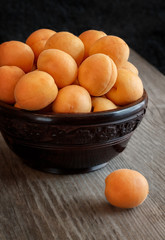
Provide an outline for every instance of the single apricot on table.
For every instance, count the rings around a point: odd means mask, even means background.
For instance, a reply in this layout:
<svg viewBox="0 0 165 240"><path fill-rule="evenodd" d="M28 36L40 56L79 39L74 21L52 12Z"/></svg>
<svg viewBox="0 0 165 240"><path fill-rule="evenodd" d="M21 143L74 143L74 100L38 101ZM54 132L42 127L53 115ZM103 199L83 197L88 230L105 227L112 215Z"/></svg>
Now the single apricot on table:
<svg viewBox="0 0 165 240"><path fill-rule="evenodd" d="M54 30L48 29L46 29L42 28L44 29L39 29L31 33L27 39L26 40L26 44L30 46L32 49L34 53L35 57L35 63L37 60L39 55L44 49L46 41L53 35L56 33Z"/></svg>
<svg viewBox="0 0 165 240"><path fill-rule="evenodd" d="M22 69L25 73L30 72L33 66L34 58L34 54L31 48L26 44L22 42L18 41L9 41L1 44L0 45L0 66L5 66L3 65L12 66L16 66Z"/></svg>
<svg viewBox="0 0 165 240"><path fill-rule="evenodd" d="M59 90L57 97L53 103L52 108L53 112L58 113L87 113L91 111L92 104L91 103L91 98L87 90L84 88L80 86L76 85L69 85Z"/></svg>
<svg viewBox="0 0 165 240"><path fill-rule="evenodd" d="M31 72L26 74L22 77L20 79L16 85L14 93L16 101L16 102L20 108L32 111L35 110L39 110L44 108L54 101L57 95L58 91L58 89L51 75L45 72L37 70Z"/></svg>
<svg viewBox="0 0 165 240"><path fill-rule="evenodd" d="M84 45L80 38L69 32L60 32L56 33L48 39L45 45L45 49L58 49L63 51L69 54L73 57L77 64L78 66L83 61L84 53Z"/></svg>
<svg viewBox="0 0 165 240"><path fill-rule="evenodd" d="M93 30L89 30L82 32L79 36L79 37L82 41L83 43L85 48L84 59L88 57L89 55L89 51L90 47L94 44L94 42L102 37L108 35L102 31L95 30L91 29Z"/></svg>
<svg viewBox="0 0 165 240"><path fill-rule="evenodd" d="M115 84L117 76L117 70L116 66L113 61L110 57L104 54L100 53L99 53L91 56L90 56L83 61L79 68L78 75L78 80L80 85L87 89L88 92L93 96L101 96L108 92L113 86Z"/></svg>
<svg viewBox="0 0 165 240"><path fill-rule="evenodd" d="M121 38L116 36L108 35L97 40L91 47L89 51L89 55L92 55L98 53L102 53L108 55L113 60L117 67L117 68L121 65L128 60L130 51L128 46L126 42L122 39Z"/></svg>
<svg viewBox="0 0 165 240"><path fill-rule="evenodd" d="M117 79L113 87L105 96L117 105L123 106L134 102L141 98L143 94L144 88L143 90L143 85L142 81L137 74L134 73L129 70L120 68L119 70L118 68L118 74Z"/></svg>
<svg viewBox="0 0 165 240"><path fill-rule="evenodd" d="M41 52L41 54L40 54L37 62L37 66L39 70L44 71L48 73L53 77L55 82L59 88L61 88L71 84L76 80L77 76L78 68L76 63L74 59L67 53L58 49L49 49Z"/></svg>
<svg viewBox="0 0 165 240"><path fill-rule="evenodd" d="M118 169L107 176L105 180L105 194L106 198L110 204L116 207L123 208L133 208L143 203L144 200L146 199L149 192L149 187L147 179L140 173L137 171L129 169Z"/></svg>
<svg viewBox="0 0 165 240"><path fill-rule="evenodd" d="M23 70L21 68L14 66L1 66L0 69L0 100L5 102L9 104L13 104L15 103L14 90L17 83L21 77L25 74Z"/></svg>

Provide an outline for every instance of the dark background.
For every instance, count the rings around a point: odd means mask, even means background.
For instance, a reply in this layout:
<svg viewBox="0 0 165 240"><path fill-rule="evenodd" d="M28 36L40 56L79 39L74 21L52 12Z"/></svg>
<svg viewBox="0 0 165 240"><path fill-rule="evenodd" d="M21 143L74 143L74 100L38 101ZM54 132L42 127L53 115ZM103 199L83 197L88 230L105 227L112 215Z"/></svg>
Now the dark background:
<svg viewBox="0 0 165 240"><path fill-rule="evenodd" d="M12 0L1 0L0 7L0 43L11 40L16 40L25 41L28 36L34 31L40 28L49 28L58 31L69 31L77 35L86 30L91 29L101 30L110 35L116 35L124 39L130 47L137 51L143 57L165 74L165 0L153 0L147 1L143 0L115 0L111 1L101 0L93 0L85 1L81 0L74 1L64 0L56 1L50 0L31 1L24 0L20 1Z"/></svg>

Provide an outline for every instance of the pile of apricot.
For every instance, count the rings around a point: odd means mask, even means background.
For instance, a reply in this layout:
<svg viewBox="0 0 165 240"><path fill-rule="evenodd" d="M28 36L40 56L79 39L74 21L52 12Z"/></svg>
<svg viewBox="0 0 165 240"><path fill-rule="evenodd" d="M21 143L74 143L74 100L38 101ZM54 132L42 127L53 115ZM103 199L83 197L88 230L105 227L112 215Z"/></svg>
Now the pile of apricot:
<svg viewBox="0 0 165 240"><path fill-rule="evenodd" d="M35 31L27 38L25 43L18 41L8 41L0 44L0 100L19 108L31 111L36 111L44 109L49 109L53 113L84 113L102 111L114 109L134 102L143 96L143 85L141 80L138 75L138 70L133 64L129 62L129 55L130 51L128 46L124 40L119 37L107 34L101 31L95 30L88 30L77 36L69 32L56 32L50 29L40 29Z"/></svg>

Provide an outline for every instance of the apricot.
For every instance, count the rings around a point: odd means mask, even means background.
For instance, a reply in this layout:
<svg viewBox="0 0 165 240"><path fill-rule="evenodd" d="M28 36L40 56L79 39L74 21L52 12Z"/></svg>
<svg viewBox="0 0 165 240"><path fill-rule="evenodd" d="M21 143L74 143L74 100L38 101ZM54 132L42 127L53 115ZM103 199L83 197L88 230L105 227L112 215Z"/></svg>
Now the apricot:
<svg viewBox="0 0 165 240"><path fill-rule="evenodd" d="M87 89L88 92L93 96L101 96L108 92L113 86L115 84L117 76L117 69L112 59L108 56L104 54L99 53L91 56L90 56L83 61L79 68L78 75L78 80L80 85Z"/></svg>
<svg viewBox="0 0 165 240"><path fill-rule="evenodd" d="M117 107L113 102L108 99L104 97L92 97L92 102L93 112L96 112L109 110L116 109Z"/></svg>
<svg viewBox="0 0 165 240"><path fill-rule="evenodd" d="M32 70L34 59L34 54L31 48L26 44L22 42L18 41L9 41L1 44L0 45L0 66L8 65L9 66L16 66L20 68L26 73Z"/></svg>
<svg viewBox="0 0 165 240"><path fill-rule="evenodd" d="M63 51L71 55L79 66L82 61L84 56L84 45L82 41L78 37L73 34L69 32L59 32L57 33L56 33L48 39L45 45L45 49L58 49Z"/></svg>
<svg viewBox="0 0 165 240"><path fill-rule="evenodd" d="M123 63L119 68L123 68L131 71L137 75L138 75L138 70L135 66L135 64L134 66L131 62L127 61Z"/></svg>
<svg viewBox="0 0 165 240"><path fill-rule="evenodd" d="M16 101L16 102L20 108L33 111L34 110L39 110L44 108L54 101L57 95L58 91L57 87L51 75L47 73L42 71L37 70L26 74L22 77L20 79L16 85L14 93Z"/></svg>
<svg viewBox="0 0 165 240"><path fill-rule="evenodd" d="M85 48L84 57L84 59L88 57L89 55L89 51L90 47L94 44L94 42L102 37L108 35L102 31L94 30L88 30L86 31L85 31L79 35L79 37L83 43Z"/></svg>
<svg viewBox="0 0 165 240"><path fill-rule="evenodd" d="M111 205L121 208L132 208L136 207L144 202L145 198L146 199L149 192L149 187L147 179L140 173L137 171L129 169L118 169L107 176L105 180L105 194L106 198Z"/></svg>
<svg viewBox="0 0 165 240"><path fill-rule="evenodd" d="M89 51L89 55L92 55L98 53L103 53L109 56L113 60L117 67L118 67L128 60L129 56L129 48L125 41L122 39L116 36L108 35L97 40L91 47Z"/></svg>
<svg viewBox="0 0 165 240"><path fill-rule="evenodd" d="M50 37L56 33L56 32L50 29L39 29L31 33L27 39L26 40L26 44L30 46L34 53L35 57L35 61L37 61L39 55L44 49L46 42Z"/></svg>
<svg viewBox="0 0 165 240"><path fill-rule="evenodd" d="M53 103L52 108L53 112L60 113L87 113L91 111L91 106L92 106L91 102L91 98L87 90L84 88L80 86L76 85L69 85L59 90L57 97Z"/></svg>
<svg viewBox="0 0 165 240"><path fill-rule="evenodd" d="M15 87L20 78L25 74L23 70L21 68L14 66L1 66L0 69L0 100L5 102L9 104L13 104L15 103L14 92Z"/></svg>
<svg viewBox="0 0 165 240"><path fill-rule="evenodd" d="M116 104L117 105L122 105L120 106L126 105L132 103L142 97L143 93L143 84L141 79L137 75L130 71L125 69L119 69L118 72L118 74L116 82L112 89L106 94L106 97Z"/></svg>
<svg viewBox="0 0 165 240"><path fill-rule="evenodd" d="M41 52L41 54L40 54L37 62L37 66L39 70L44 71L48 73L53 77L55 82L59 88L72 84L76 79L77 77L77 73L78 69L77 65L75 61L70 55L63 51L56 49L49 49Z"/></svg>
<svg viewBox="0 0 165 240"><path fill-rule="evenodd" d="M49 50L44 50L40 55L37 62L37 66L39 70L44 71L48 73L53 77L55 82L59 88L61 88L71 84L75 81L77 77L77 73L78 69L77 65L74 59L67 53L58 49L47 49Z"/></svg>

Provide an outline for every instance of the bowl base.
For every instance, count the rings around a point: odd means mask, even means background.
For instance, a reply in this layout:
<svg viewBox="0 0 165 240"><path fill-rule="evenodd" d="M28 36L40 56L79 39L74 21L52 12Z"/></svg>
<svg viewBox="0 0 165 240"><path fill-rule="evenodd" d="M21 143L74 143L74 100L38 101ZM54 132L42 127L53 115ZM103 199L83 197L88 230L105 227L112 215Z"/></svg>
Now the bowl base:
<svg viewBox="0 0 165 240"><path fill-rule="evenodd" d="M68 174L80 174L96 171L100 169L105 167L108 163L108 162L101 164L91 167L85 168L79 168L81 169L77 168L78 169L72 168L74 169L70 168L53 168L49 167L51 168L42 167L44 168L33 166L32 165L28 163L23 160L23 161L28 167L44 172L49 173L62 175L63 174L67 175Z"/></svg>
<svg viewBox="0 0 165 240"><path fill-rule="evenodd" d="M130 138L132 133L128 134L122 138L117 142L115 144L111 142L105 144L85 146L64 147L58 146L54 146L50 148L47 148L43 146L36 147L36 146L29 144L25 144L18 139L7 136L2 132L2 134L6 142L9 147L16 155L20 157L23 163L32 168L40 171L52 173L57 174L72 174L85 173L95 171L100 169L106 166L109 161L120 153L125 149Z"/></svg>

